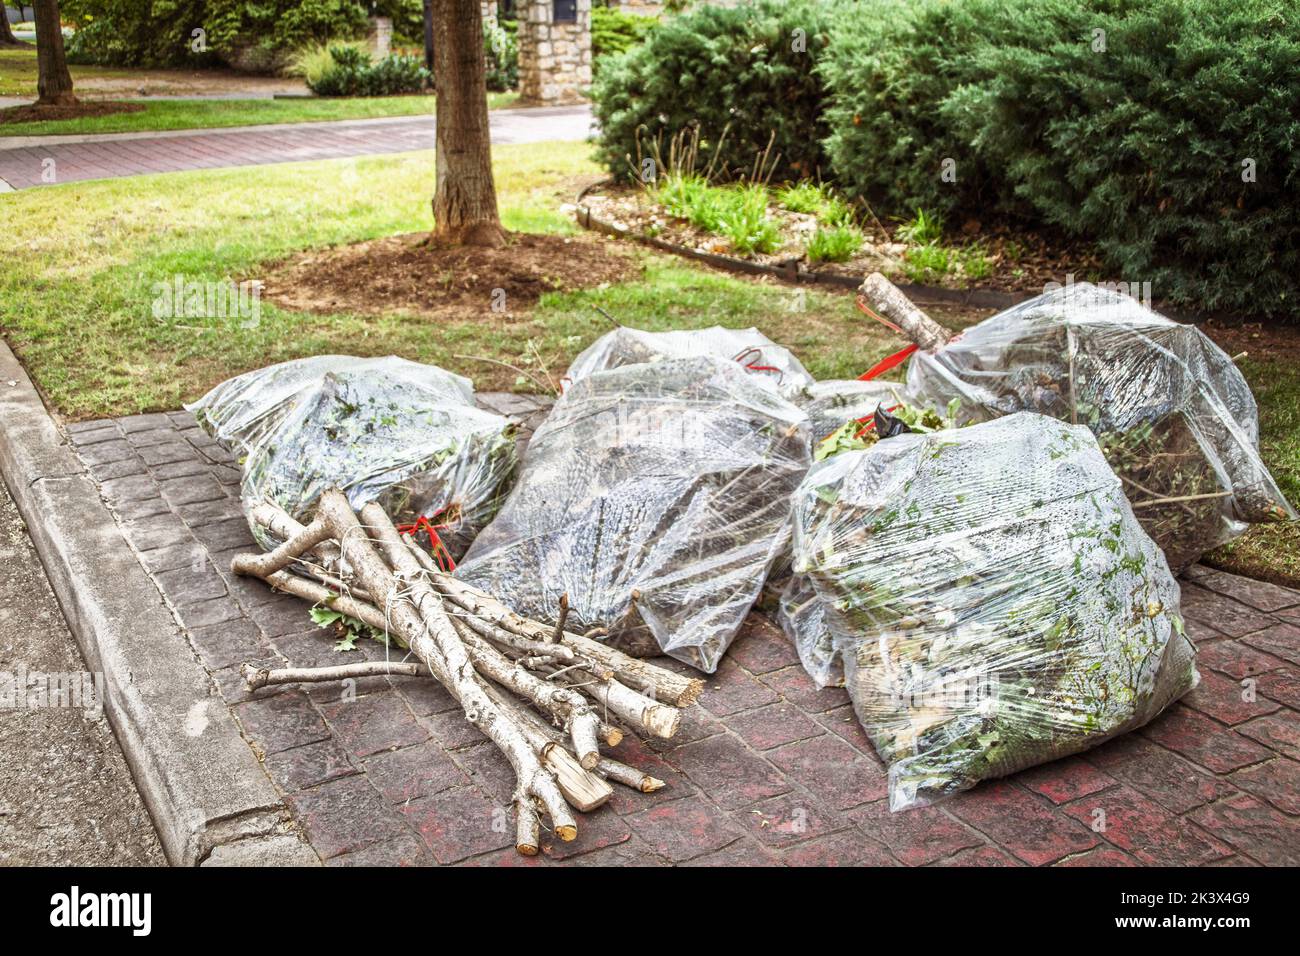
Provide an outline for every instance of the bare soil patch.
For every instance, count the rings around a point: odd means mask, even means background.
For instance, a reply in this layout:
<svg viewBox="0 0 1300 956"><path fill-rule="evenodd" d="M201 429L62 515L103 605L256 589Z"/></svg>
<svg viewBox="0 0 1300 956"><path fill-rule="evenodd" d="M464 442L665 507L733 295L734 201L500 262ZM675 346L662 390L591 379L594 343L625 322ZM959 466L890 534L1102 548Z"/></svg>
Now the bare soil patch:
<svg viewBox="0 0 1300 956"><path fill-rule="evenodd" d="M0 109L0 124L66 120L126 113L142 112L145 108L142 104L110 101L91 101L69 106L40 105L32 104Z"/></svg>
<svg viewBox="0 0 1300 956"><path fill-rule="evenodd" d="M1268 322L1230 322L1226 320L1211 319L1199 324L1199 328L1222 348L1232 356L1245 351L1252 358L1263 361L1275 360L1286 361L1300 365L1300 325L1278 321Z"/></svg>
<svg viewBox="0 0 1300 956"><path fill-rule="evenodd" d="M75 81L78 94L91 93L101 96L228 96L232 97L267 96L279 93L307 93L307 88L300 78L256 75L223 68L198 70L162 69L124 69L117 73L107 70L101 75L78 76Z"/></svg>
<svg viewBox="0 0 1300 956"><path fill-rule="evenodd" d="M514 233L503 248L460 247L444 248L432 245L426 233L414 233L306 253L285 261L264 280L262 297L286 308L303 311L381 314L400 312L424 316L492 312L506 315L534 304L545 292L573 290L623 281L640 274L641 268L635 252L602 237L546 235Z"/></svg>

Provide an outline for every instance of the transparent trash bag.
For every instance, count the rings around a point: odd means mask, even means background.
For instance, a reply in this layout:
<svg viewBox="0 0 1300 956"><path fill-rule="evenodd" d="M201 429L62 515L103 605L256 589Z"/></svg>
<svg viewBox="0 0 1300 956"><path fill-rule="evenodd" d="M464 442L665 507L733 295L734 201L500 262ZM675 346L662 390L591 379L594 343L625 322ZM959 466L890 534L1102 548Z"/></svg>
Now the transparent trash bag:
<svg viewBox="0 0 1300 956"><path fill-rule="evenodd" d="M791 496L810 464L808 418L732 361L698 357L616 368L579 378L558 401L531 440L517 481L496 519L479 535L456 574L471 583L499 596L517 611L548 622L557 620L561 594L569 598L569 630L605 629L608 639L636 654L665 653L712 673L760 592L773 560L788 546Z"/></svg>
<svg viewBox="0 0 1300 956"><path fill-rule="evenodd" d="M805 574L790 574L784 580L776 610L776 621L794 645L803 667L819 688L844 685L843 667L833 634L826 620L825 609L809 576Z"/></svg>
<svg viewBox="0 0 1300 956"><path fill-rule="evenodd" d="M810 417L814 444L823 439L851 420L865 420L874 414L878 406L883 405L888 408L896 404L900 398L906 398L902 383L876 380L868 381L854 380L825 380L806 386L798 396L792 399Z"/></svg>
<svg viewBox="0 0 1300 956"><path fill-rule="evenodd" d="M1247 384L1228 356L1195 327L1167 320L1129 297L1085 283L1054 290L983 321L934 354L917 351L909 364L908 389L919 399L943 407L953 398L960 399L963 419L980 421L1020 411L1032 411L1090 427L1120 479L1144 527L1162 549L1175 573L1195 562L1203 553L1244 532L1247 523L1297 517L1259 457L1257 407Z"/></svg>
<svg viewBox="0 0 1300 956"><path fill-rule="evenodd" d="M669 359L708 356L736 362L757 381L793 401L802 389L813 384L814 380L793 353L772 341L755 328L733 329L715 326L702 329L653 332L621 327L599 338L573 361L563 381L565 388L598 371L638 364L651 363Z"/></svg>
<svg viewBox="0 0 1300 956"><path fill-rule="evenodd" d="M967 428L901 435L815 464L795 495L793 547L796 573L806 575L819 599L856 713L887 768L891 809L923 805L989 779L1084 750L1148 722L1197 683L1193 648L1179 614L1179 590L1162 555L1142 529L1090 431L1035 414L1022 413Z"/></svg>
<svg viewBox="0 0 1300 956"><path fill-rule="evenodd" d="M250 519L253 507L271 501L299 520L308 520L321 493L332 486L342 488L354 508L377 501L399 526L425 518L452 559L459 556L494 514L516 462L514 427L503 417L475 407L471 381L444 370L395 357L367 358L330 355L290 361L231 378L188 407L210 434L237 454L243 466L241 500L258 544L269 549L280 543Z"/></svg>

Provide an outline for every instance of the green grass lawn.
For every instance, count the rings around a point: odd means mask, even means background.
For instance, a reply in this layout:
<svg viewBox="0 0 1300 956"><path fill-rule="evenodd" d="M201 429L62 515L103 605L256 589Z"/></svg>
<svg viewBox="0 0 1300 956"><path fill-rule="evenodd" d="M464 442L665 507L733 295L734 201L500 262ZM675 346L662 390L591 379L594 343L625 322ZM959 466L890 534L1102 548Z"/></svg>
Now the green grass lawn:
<svg viewBox="0 0 1300 956"><path fill-rule="evenodd" d="M1264 459L1280 488L1294 506L1300 507L1300 371L1293 362L1247 358L1240 361L1240 367L1251 386L1260 408L1260 444ZM1206 556L1205 563L1229 571L1300 588L1300 522L1254 525L1246 534Z"/></svg>
<svg viewBox="0 0 1300 956"><path fill-rule="evenodd" d="M37 66L35 45L30 42L28 46L0 49L0 96L35 96L37 87ZM75 87L78 80L95 78L110 79L121 79L129 77L132 71L126 68L114 67L86 66L70 64L69 68Z"/></svg>
<svg viewBox="0 0 1300 956"><path fill-rule="evenodd" d="M135 100L145 106L144 111L66 120L13 123L0 123L0 136L19 136L176 130L433 114L435 97L429 95L379 97L210 100ZM35 59L33 50L0 50L0 96L35 96ZM78 76L114 78L129 77L131 71L113 68L73 67L74 89ZM490 109L509 108L518 103L518 93L488 93Z"/></svg>
<svg viewBox="0 0 1300 956"><path fill-rule="evenodd" d="M264 300L256 328L219 320L182 324L153 318L154 283L182 275L191 280L256 279L273 262L302 250L428 229L434 176L431 151L400 155L157 175L46 187L0 196L8 252L0 276L0 328L56 411L72 420L175 408L233 374L289 358L318 353L395 354L448 367L495 388L514 375L455 355L460 352L527 366L531 340L554 375L610 325L594 308L600 306L627 324L649 329L753 325L795 350L817 378L854 376L901 345L899 339L857 313L851 298L736 277L641 250L642 277L603 288L545 295L535 309L505 318L479 312L436 322L409 315L310 314L287 311ZM558 210L584 178L600 174L585 143L497 146L494 161L503 221L512 230L564 233L575 228ZM1245 361L1242 368L1260 400L1265 457L1292 499L1300 500L1300 373L1293 366ZM1300 583L1297 531L1293 525L1258 529L1214 557L1221 567ZM983 315L932 310L949 327L960 327Z"/></svg>
<svg viewBox="0 0 1300 956"><path fill-rule="evenodd" d="M861 319L849 299L736 278L642 251L646 280L573 293L549 294L528 314L511 317L507 331L478 315L436 324L406 316L310 315L283 310L264 300L257 329L180 327L153 319L151 308L157 281L257 278L268 264L300 250L428 229L434 178L431 151L388 156L170 174L70 184L8 194L1 198L10 253L0 276L0 326L55 409L74 419L176 407L233 373L291 357L325 351L397 352L481 378L492 374L484 366L452 358L454 352L486 355L518 364L533 338L552 367L561 367L610 326L593 308L597 304L631 324L654 328L710 325L757 326L805 354L810 367L819 376L855 374L899 344ZM494 149L496 176L504 224L512 230L571 233L575 227L557 208L572 196L580 179L599 174L584 143L507 145Z"/></svg>
<svg viewBox="0 0 1300 956"><path fill-rule="evenodd" d="M64 120L0 124L0 136L62 135L219 128L263 124L276 124L434 114L434 98L431 94L406 96L302 99L173 100L143 101L144 111ZM489 108L510 108L518 103L518 93L489 93Z"/></svg>

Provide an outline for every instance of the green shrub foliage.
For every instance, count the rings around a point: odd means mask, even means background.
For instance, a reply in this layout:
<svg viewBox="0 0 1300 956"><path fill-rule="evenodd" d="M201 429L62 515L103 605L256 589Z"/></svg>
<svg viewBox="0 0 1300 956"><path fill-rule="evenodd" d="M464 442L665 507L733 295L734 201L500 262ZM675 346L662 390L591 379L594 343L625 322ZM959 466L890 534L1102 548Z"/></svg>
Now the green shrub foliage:
<svg viewBox="0 0 1300 956"><path fill-rule="evenodd" d="M391 54L377 61L372 60L368 53L354 46L336 45L329 48L332 64L314 81L309 81L313 92L323 96L378 96L421 92L432 81L431 74L424 67L420 58L413 56Z"/></svg>
<svg viewBox="0 0 1300 956"><path fill-rule="evenodd" d="M1300 8L1272 0L921 0L885 17L855 19L841 24L820 67L828 87L828 150L838 184L892 211L918 206L961 215L1005 214L1094 242L1118 280L1151 282L1156 295L1181 303L1262 313L1292 314L1300 272L1300 108L1295 77L1300 76ZM946 158L956 181L942 177Z"/></svg>
<svg viewBox="0 0 1300 956"><path fill-rule="evenodd" d="M594 69L599 70L602 58L609 55L623 53L642 42L659 21L656 17L628 13L616 8L594 7L591 12L592 53Z"/></svg>
<svg viewBox="0 0 1300 956"><path fill-rule="evenodd" d="M64 19L80 26L69 44L68 56L76 62L124 66L207 65L229 57L236 49L252 46L262 49L268 63L308 43L363 36L371 9L386 16L404 0L373 4L362 0L63 0L60 7ZM203 29L206 52L195 51L193 30Z"/></svg>
<svg viewBox="0 0 1300 956"><path fill-rule="evenodd" d="M627 178L639 126L650 136L698 122L708 149L731 120L724 157L733 171L747 170L772 129L782 155L778 179L820 175L851 198L862 197L882 216L907 217L920 207L958 223L966 217L1001 217L1096 244L1114 281L1150 281L1157 297L1204 308L1293 316L1300 282L1300 7L1287 0L871 0L819 3L759 3L728 10L702 7L663 23L643 44L609 60L595 83L596 111L603 127L600 156L614 173ZM792 53L789 38L796 27L807 30L807 54Z"/></svg>
<svg viewBox="0 0 1300 956"><path fill-rule="evenodd" d="M638 129L643 145L661 135L665 150L671 136L696 125L701 131L701 156L710 156L724 129L729 127L720 156L731 174L748 172L774 132L773 154L780 153L777 175L794 179L817 176L826 166L820 142L828 132L822 119L822 86L814 66L826 45L835 7L852 5L795 0L762 0L733 8L700 6L660 23L640 44L603 59L593 85L595 112L602 130L599 155L612 172L625 180L634 174L626 159L637 155Z"/></svg>
<svg viewBox="0 0 1300 956"><path fill-rule="evenodd" d="M518 85L517 21L499 21L495 23L486 21L483 25L484 36L487 89L499 92L515 89Z"/></svg>

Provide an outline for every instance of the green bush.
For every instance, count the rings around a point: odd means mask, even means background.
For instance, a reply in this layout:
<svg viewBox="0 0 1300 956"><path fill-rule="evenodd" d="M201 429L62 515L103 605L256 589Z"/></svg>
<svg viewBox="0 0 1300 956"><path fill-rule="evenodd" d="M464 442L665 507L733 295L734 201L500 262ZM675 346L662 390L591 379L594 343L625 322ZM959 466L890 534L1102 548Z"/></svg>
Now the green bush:
<svg viewBox="0 0 1300 956"><path fill-rule="evenodd" d="M422 92L431 81L431 76L418 57L392 54L374 62L368 52L356 45L336 44L328 48L330 63L322 68L314 80L309 76L305 77L311 89L320 96L379 96Z"/></svg>
<svg viewBox="0 0 1300 956"><path fill-rule="evenodd" d="M63 20L78 24L78 29L66 43L66 56L71 63L139 67L143 66L206 65L217 60L210 42L208 54L197 53L191 49L192 30L204 25L208 5L206 0L158 0L151 2L136 0L61 0L60 11Z"/></svg>
<svg viewBox="0 0 1300 956"><path fill-rule="evenodd" d="M515 89L518 85L518 68L517 21L504 21L490 22L485 20L483 25L486 66L486 86L488 90L502 92Z"/></svg>
<svg viewBox="0 0 1300 956"><path fill-rule="evenodd" d="M711 156L721 134L729 126L720 157L732 175L748 171L774 132L773 154L780 152L777 177L795 179L813 176L826 166L820 142L829 131L822 121L822 84L813 67L827 43L836 8L852 9L852 4L806 0L758 0L754 4L731 8L701 6L658 24L638 46L605 58L593 85L594 110L601 129L599 156L614 174L627 180L635 175L626 158L638 156L638 130L643 146L661 135L666 152L668 139L685 129L699 127L701 156Z"/></svg>
<svg viewBox="0 0 1300 956"><path fill-rule="evenodd" d="M74 62L124 66L210 65L214 60L230 61L249 59L243 51L254 49L266 63L285 61L298 47L334 39L364 36L370 5L366 0L63 0L60 10L66 21L82 24L69 43L67 53ZM193 30L203 29L206 52L195 51Z"/></svg>
<svg viewBox="0 0 1300 956"><path fill-rule="evenodd" d="M828 148L837 184L888 211L923 206L943 214L987 216L994 212L1094 242L1117 280L1151 281L1156 295L1180 303L1264 313L1287 312L1300 290L1300 149L1300 111L1296 110L1295 77L1300 71L1300 10L1274 0L919 0L884 15L848 19L836 31L820 68L830 96ZM1253 159L1257 182L1242 182L1245 159ZM941 175L945 159L954 161L955 182L945 182Z"/></svg>
<svg viewBox="0 0 1300 956"><path fill-rule="evenodd" d="M591 14L591 25L593 70L599 71L603 57L623 53L643 42L650 32L658 23L658 17L638 15L607 7L593 7Z"/></svg>

